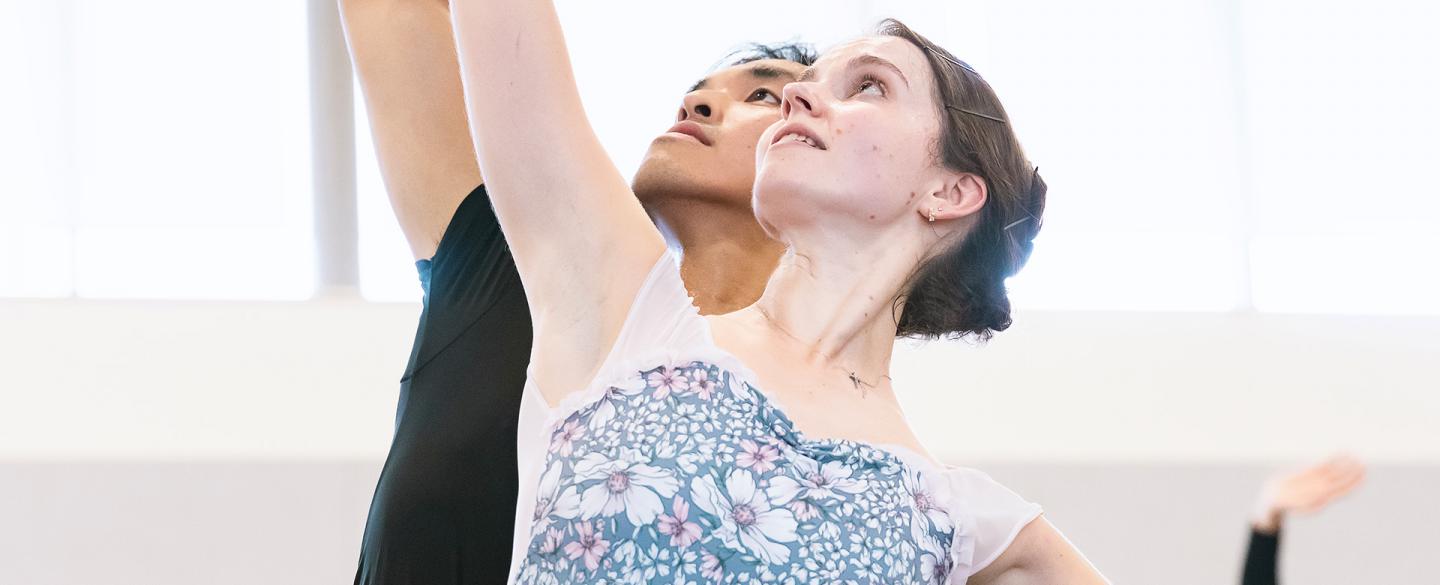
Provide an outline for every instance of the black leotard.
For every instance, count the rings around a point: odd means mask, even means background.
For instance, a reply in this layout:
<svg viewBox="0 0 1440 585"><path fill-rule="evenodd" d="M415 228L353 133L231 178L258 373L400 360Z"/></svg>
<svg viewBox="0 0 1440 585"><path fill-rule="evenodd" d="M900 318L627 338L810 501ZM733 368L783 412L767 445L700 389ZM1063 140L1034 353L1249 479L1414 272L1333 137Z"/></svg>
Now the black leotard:
<svg viewBox="0 0 1440 585"><path fill-rule="evenodd" d="M509 568L517 488L516 427L532 336L531 321L520 281L483 185L470 193L457 209L432 259L416 262L425 299L412 353L401 381L393 442L375 491L365 529L355 583L390 585L498 584L505 581Z"/></svg>

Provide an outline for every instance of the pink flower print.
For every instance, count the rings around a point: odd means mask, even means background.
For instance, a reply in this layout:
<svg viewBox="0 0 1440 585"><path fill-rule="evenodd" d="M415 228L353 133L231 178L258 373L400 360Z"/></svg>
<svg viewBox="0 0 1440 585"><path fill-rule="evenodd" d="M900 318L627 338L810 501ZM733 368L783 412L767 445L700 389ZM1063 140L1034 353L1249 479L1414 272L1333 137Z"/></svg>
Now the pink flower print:
<svg viewBox="0 0 1440 585"><path fill-rule="evenodd" d="M687 522L689 507L688 503L677 495L672 502L674 516L660 514L658 521L658 532L671 536L670 545L682 548L686 548L699 539L700 531L698 524L691 522Z"/></svg>
<svg viewBox="0 0 1440 585"><path fill-rule="evenodd" d="M595 571L599 566L600 560L608 550L610 543L595 533L592 525L588 521L577 524L578 539L565 545L564 549L567 556L572 560L583 557L586 567L591 571Z"/></svg>
<svg viewBox="0 0 1440 585"><path fill-rule="evenodd" d="M709 378L709 372L702 367L691 373L691 383L690 388L703 400L710 400L715 386L715 381Z"/></svg>
<svg viewBox="0 0 1440 585"><path fill-rule="evenodd" d="M752 468L757 473L764 473L775 468L774 462L778 460L780 456L778 449L770 444L760 445L750 439L743 439L740 444L742 451L736 457L736 463L739 467Z"/></svg>
<svg viewBox="0 0 1440 585"><path fill-rule="evenodd" d="M549 448L549 452L558 454L563 457L567 457L573 452L573 442L585 433L585 427L576 420L572 420L565 423L562 429L554 434Z"/></svg>
<svg viewBox="0 0 1440 585"><path fill-rule="evenodd" d="M684 393L690 386L689 380L681 373L680 369L666 366L659 370L651 373L647 376L647 384L654 388L654 398L659 399L664 399L672 393Z"/></svg>
<svg viewBox="0 0 1440 585"><path fill-rule="evenodd" d="M724 572L720 562L719 558L709 552L705 552L702 557L702 561L701 572L703 576L714 581L718 581L722 579Z"/></svg>

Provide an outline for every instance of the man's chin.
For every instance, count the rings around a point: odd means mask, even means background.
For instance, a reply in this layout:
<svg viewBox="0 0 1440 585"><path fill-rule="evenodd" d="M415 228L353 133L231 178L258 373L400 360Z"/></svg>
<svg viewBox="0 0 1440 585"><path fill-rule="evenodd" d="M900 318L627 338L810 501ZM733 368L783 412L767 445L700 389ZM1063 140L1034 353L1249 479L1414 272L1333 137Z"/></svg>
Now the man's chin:
<svg viewBox="0 0 1440 585"><path fill-rule="evenodd" d="M707 171L714 168L697 161L692 161L651 150L635 171L635 179L630 183L636 198L644 205L678 199L701 199L750 204L750 185L728 186L722 177L717 177Z"/></svg>

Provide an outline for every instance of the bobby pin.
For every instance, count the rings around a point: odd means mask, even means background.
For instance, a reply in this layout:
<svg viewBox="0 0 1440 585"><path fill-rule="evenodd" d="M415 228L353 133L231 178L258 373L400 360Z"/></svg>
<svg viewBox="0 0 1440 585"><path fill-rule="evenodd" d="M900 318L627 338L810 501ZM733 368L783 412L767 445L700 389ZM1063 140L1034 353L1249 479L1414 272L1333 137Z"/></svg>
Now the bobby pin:
<svg viewBox="0 0 1440 585"><path fill-rule="evenodd" d="M945 108L979 117L1001 123L1007 123L1004 119L994 116L946 104Z"/></svg>

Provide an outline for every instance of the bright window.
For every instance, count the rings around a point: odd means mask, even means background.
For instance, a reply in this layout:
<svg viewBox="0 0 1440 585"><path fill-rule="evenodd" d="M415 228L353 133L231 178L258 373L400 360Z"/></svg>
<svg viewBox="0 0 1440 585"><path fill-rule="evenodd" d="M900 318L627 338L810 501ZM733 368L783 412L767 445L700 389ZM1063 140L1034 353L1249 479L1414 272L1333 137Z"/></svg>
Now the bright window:
<svg viewBox="0 0 1440 585"><path fill-rule="evenodd" d="M294 299L310 297L314 288L306 5L278 0L235 4L158 0L123 2L74 0L54 3L4 1L0 61L7 79L22 79L21 90L0 92L0 116L16 133L0 138L0 154L7 162L0 184L5 195L0 206L0 295L135 298Z"/></svg>

